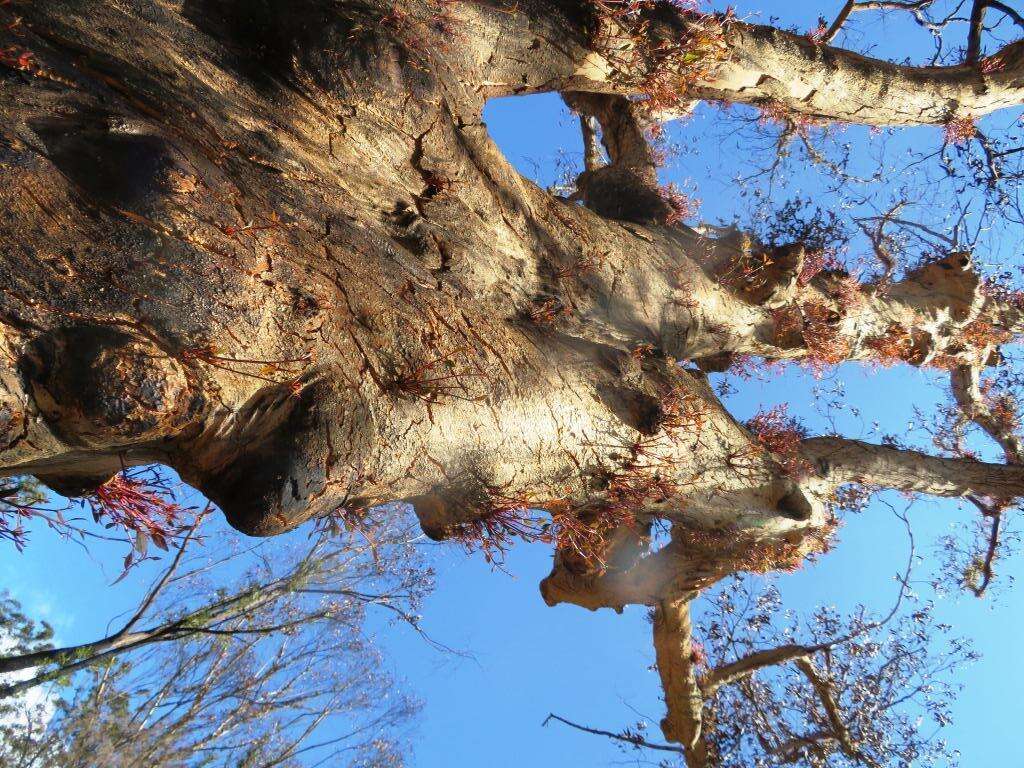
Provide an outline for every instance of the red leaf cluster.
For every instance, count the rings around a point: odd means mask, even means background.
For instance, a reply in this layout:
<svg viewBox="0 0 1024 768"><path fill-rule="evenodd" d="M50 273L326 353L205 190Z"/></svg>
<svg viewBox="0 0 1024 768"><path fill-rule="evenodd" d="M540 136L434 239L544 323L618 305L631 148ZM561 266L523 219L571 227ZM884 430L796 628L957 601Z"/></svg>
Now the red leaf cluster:
<svg viewBox="0 0 1024 768"><path fill-rule="evenodd" d="M775 457L786 475L798 479L811 475L814 469L801 453L801 442L808 434L795 418L788 416L788 406L782 404L765 411L760 411L746 423L747 428L752 432L761 446Z"/></svg>
<svg viewBox="0 0 1024 768"><path fill-rule="evenodd" d="M106 521L106 527L117 527L145 536L161 549L167 550L167 540L176 534L179 520L185 511L181 506L167 498L165 490L150 483L133 478L122 472L112 478L97 489L86 501L96 522Z"/></svg>

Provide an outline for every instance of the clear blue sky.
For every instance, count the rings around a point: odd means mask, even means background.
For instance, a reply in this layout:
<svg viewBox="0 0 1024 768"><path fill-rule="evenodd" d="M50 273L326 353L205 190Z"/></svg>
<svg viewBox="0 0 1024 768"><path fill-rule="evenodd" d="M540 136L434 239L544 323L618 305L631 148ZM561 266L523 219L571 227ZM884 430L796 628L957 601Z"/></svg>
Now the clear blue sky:
<svg viewBox="0 0 1024 768"><path fill-rule="evenodd" d="M550 568L550 548L523 544L510 553L504 574L451 546L424 544L436 548L439 587L424 608L424 628L446 644L473 652L473 661L442 655L400 627L381 629L397 677L426 703L415 734L414 768L465 766L557 768L616 764L623 758L610 743L556 726L540 727L549 712L614 731L645 716L654 726L663 710L645 613L641 608L593 613L569 606L546 608L536 586ZM1024 620L1012 590L1000 600L947 599L940 604L940 616L973 640L984 658L963 675L966 688L955 709L955 723L945 735L962 753L963 766L1005 765L1020 753L1001 734L1014 733L1018 725L1017 693L1024 685L1016 639L1024 635ZM80 642L98 635L114 612L128 608L139 591L139 578L108 586L118 574L121 549L98 548L90 554L38 531L24 556L10 550L0 553L0 586L10 589L32 611L53 621L61 642ZM893 578L904 566L909 546L902 525L883 504L847 519L838 547L818 564L777 580L788 607L803 612L823 603L850 609L860 602L884 611L897 593ZM902 432L913 419L913 410L943 398L943 390L930 375L905 368L875 371L846 366L823 383L794 371L771 383L747 382L728 403L738 417L747 418L760 406L784 402L815 431L827 428L813 406L813 389L841 380L862 414L840 413L839 426L851 436L880 439L874 421L886 432ZM579 152L578 128L555 95L494 101L485 116L494 139L525 174L550 183L558 149ZM731 179L745 167L736 161L742 139L729 134L704 107L688 123L671 128L673 137L696 148L666 170L665 179L688 184L703 201L703 219L731 219L744 211ZM919 501L910 513L922 560L917 576L925 580L935 568L931 548L935 538L971 513L954 503ZM734 2L741 17L755 10L806 30L816 25L817 14L833 15L842 2L793 3L776 0ZM906 27L865 19L862 28L881 44L876 53L923 59L930 51L927 34L907 34ZM820 181L808 173L789 179L789 188L832 203ZM893 141L917 145L940 142L939 131L930 128L911 131ZM1001 575L1024 575L1024 563L1018 557L1001 565ZM872 140L864 129L849 128L849 142ZM780 202L789 194L776 189Z"/></svg>

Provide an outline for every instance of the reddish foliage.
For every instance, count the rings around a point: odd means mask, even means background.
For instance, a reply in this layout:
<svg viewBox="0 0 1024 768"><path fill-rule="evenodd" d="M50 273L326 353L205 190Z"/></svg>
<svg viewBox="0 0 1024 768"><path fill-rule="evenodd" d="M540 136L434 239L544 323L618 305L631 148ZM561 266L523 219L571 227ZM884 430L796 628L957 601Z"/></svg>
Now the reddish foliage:
<svg viewBox="0 0 1024 768"><path fill-rule="evenodd" d="M987 321L979 319L971 322L960 330L958 341L970 350L982 350L988 347L995 346L1008 342L1012 339L1012 334L1005 330L997 327Z"/></svg>
<svg viewBox="0 0 1024 768"><path fill-rule="evenodd" d="M840 332L838 326L839 316L834 310L821 303L813 302L806 302L802 305L803 323L802 334L808 354L804 362L816 376L820 376L827 368L834 366L848 359L851 351L849 342Z"/></svg>
<svg viewBox="0 0 1024 768"><path fill-rule="evenodd" d="M610 498L607 502L583 510L567 500L558 500L541 505L536 505L525 499L508 496L497 488L487 488L484 508L479 515L458 525L451 533L451 537L463 545L468 552L481 551L487 562L500 566L509 550L516 541L552 543L560 550L589 564L603 565L603 555L608 535L617 527L634 524L634 514L621 501ZM538 512L542 509L550 514L550 520L545 520Z"/></svg>
<svg viewBox="0 0 1024 768"><path fill-rule="evenodd" d="M690 660L693 665L698 666L706 666L708 661L706 651L702 643L698 641L691 641L690 648Z"/></svg>
<svg viewBox="0 0 1024 768"><path fill-rule="evenodd" d="M739 291L756 291L764 286L771 272L771 268L774 263L772 256L768 251L758 250L745 253L731 262L727 271L719 276L720 283L728 288Z"/></svg>
<svg viewBox="0 0 1024 768"><path fill-rule="evenodd" d="M36 66L33 60L35 55L30 51L19 46L9 46L0 50L0 64L19 71L32 72L36 70Z"/></svg>
<svg viewBox="0 0 1024 768"><path fill-rule="evenodd" d="M647 343L639 343L630 351L630 355L633 359L638 360L650 359L656 355L656 348L653 344Z"/></svg>
<svg viewBox="0 0 1024 768"><path fill-rule="evenodd" d="M630 456L622 468L608 475L604 500L582 506L566 498L540 503L509 495L502 489L487 487L479 515L457 526L451 536L471 551L482 551L487 562L500 564L514 541L554 543L561 553L584 569L603 568L611 536L617 529L636 527L637 512L652 504L664 503L678 496L679 490L674 484L638 462L641 456L651 456L652 439L630 445ZM550 516L550 521L545 520L533 510L545 510Z"/></svg>
<svg viewBox="0 0 1024 768"><path fill-rule="evenodd" d="M766 375L770 374L774 375L783 365L780 361L767 359L747 354L737 354L732 357L728 373L736 376L744 380L749 380L756 378L767 381Z"/></svg>
<svg viewBox="0 0 1024 768"><path fill-rule="evenodd" d="M596 254L592 252L583 254L569 265L556 269L554 273L555 278L559 280L567 280L578 279L594 273L602 266L605 254Z"/></svg>
<svg viewBox="0 0 1024 768"><path fill-rule="evenodd" d="M819 376L828 368L847 360L851 352L849 340L840 332L839 324L841 317L835 310L819 302L809 301L799 305L791 305L772 310L775 343L783 347L791 347L798 336L808 352L802 362L815 376Z"/></svg>
<svg viewBox="0 0 1024 768"><path fill-rule="evenodd" d="M677 185L671 183L661 187L659 193L670 209L664 220L665 225L673 226L695 216L699 210L700 202L684 193Z"/></svg>
<svg viewBox="0 0 1024 768"><path fill-rule="evenodd" d="M984 58L979 61L979 70L984 74L990 74L1005 71L1006 63L1000 55L996 55Z"/></svg>
<svg viewBox="0 0 1024 768"><path fill-rule="evenodd" d="M680 433L693 437L699 436L704 426L705 420L705 404L698 394L686 392L675 386L664 394L660 401L661 415L659 426L666 435L674 437Z"/></svg>
<svg viewBox="0 0 1024 768"><path fill-rule="evenodd" d="M19 552L23 551L27 542L27 533L24 522L33 518L43 517L54 528L60 527L64 522L59 511L51 519L41 505L45 500L45 495L39 490L34 481L23 482L18 479L5 478L0 483L0 540L10 540Z"/></svg>
<svg viewBox="0 0 1024 768"><path fill-rule="evenodd" d="M105 522L106 528L117 527L135 534L150 540L160 549L167 550L167 541L180 531L179 520L186 512L180 505L168 499L166 490L158 480L146 481L122 472L112 478L97 489L86 501L96 522ZM131 565L133 554L131 552L125 562L126 569Z"/></svg>
<svg viewBox="0 0 1024 768"><path fill-rule="evenodd" d="M784 540L758 540L753 543L746 553L746 557L739 563L739 570L761 574L765 574L778 571L790 573L797 571L802 567L807 555L800 542L791 542Z"/></svg>
<svg viewBox="0 0 1024 768"><path fill-rule="evenodd" d="M273 374L287 372L288 367L297 366L303 367L314 359L311 353L301 357L270 360L239 358L220 355L218 349L215 344L209 343L204 345L181 350L180 357L184 362L200 361L229 372L273 383L280 383L275 379L268 377ZM260 366L257 373L244 369L254 365ZM294 391L295 381L291 385Z"/></svg>
<svg viewBox="0 0 1024 768"><path fill-rule="evenodd" d="M452 13L452 5L462 0L428 0L426 7L428 13L425 17L415 15L401 3L395 3L389 12L380 18L380 26L389 30L402 42L409 51L423 58L429 56L438 38L444 40L453 38L456 33L456 20ZM442 33L440 35L426 34L430 31ZM440 50L446 50L447 46L442 44Z"/></svg>
<svg viewBox="0 0 1024 768"><path fill-rule="evenodd" d="M851 275L843 275L832 279L828 287L829 294L843 311L848 312L859 305L864 301L863 284L855 277Z"/></svg>
<svg viewBox="0 0 1024 768"><path fill-rule="evenodd" d="M731 525L708 530L679 525L673 526L673 533L677 540L685 542L688 556L713 561L722 572L736 573L742 571L763 574L780 571L793 572L801 568L806 560L827 551L831 546L831 539L837 527L833 524L820 531L808 531L790 534L783 538L755 538Z"/></svg>
<svg viewBox="0 0 1024 768"><path fill-rule="evenodd" d="M553 326L559 318L569 314L569 309L559 299L552 297L539 297L530 302L522 311L521 316L533 325L543 328L548 328Z"/></svg>
<svg viewBox="0 0 1024 768"><path fill-rule="evenodd" d="M436 195L444 193L451 189L455 182L450 178L434 171L428 171L423 174L423 180L427 187L426 195Z"/></svg>
<svg viewBox="0 0 1024 768"><path fill-rule="evenodd" d="M772 123L788 123L790 118L790 110L781 102L777 100L770 100L758 105L758 109L760 113L759 124L766 125Z"/></svg>
<svg viewBox="0 0 1024 768"><path fill-rule="evenodd" d="M835 253L822 249L816 249L806 253L797 282L800 287L807 286L815 276L826 270L836 270L841 269L842 265Z"/></svg>
<svg viewBox="0 0 1024 768"><path fill-rule="evenodd" d="M786 475L798 480L813 473L813 468L801 452L801 441L808 435L799 422L788 415L788 406L782 404L765 411L760 411L745 424L754 435L761 446L775 457Z"/></svg>
<svg viewBox="0 0 1024 768"><path fill-rule="evenodd" d="M516 540L531 541L550 541L548 534L544 531L542 521L531 514L529 503L524 500L505 497L491 488L488 492L489 507L479 516L459 524L452 533L452 538L462 544L468 552L481 551L487 563L498 564L503 563L505 555Z"/></svg>
<svg viewBox="0 0 1024 768"><path fill-rule="evenodd" d="M817 46L821 46L825 45L825 38L828 32L828 25L825 19L819 17L819 22L817 26L806 34L807 39Z"/></svg>
<svg viewBox="0 0 1024 768"><path fill-rule="evenodd" d="M598 505L582 512L569 503L557 503L548 506L552 518L551 538L563 556L580 560L586 569L596 567L604 567L608 536L619 527L635 525L635 517L632 511L621 505L611 503Z"/></svg>
<svg viewBox="0 0 1024 768"><path fill-rule="evenodd" d="M860 512L865 509L875 491L869 486L857 484L843 485L836 490L831 501L831 506L833 510L833 514L838 511L851 512Z"/></svg>
<svg viewBox="0 0 1024 768"><path fill-rule="evenodd" d="M973 118L965 116L953 116L944 124L944 139L946 143L955 144L963 144L977 136L977 127Z"/></svg>
<svg viewBox="0 0 1024 768"><path fill-rule="evenodd" d="M131 535L127 538L134 547L125 560L125 570L136 560L136 554L143 555L150 540L159 548L167 550L168 540L182 533L181 518L190 511L176 503L166 481L154 467L120 472L79 503L90 510L94 522L102 523L106 529L117 529ZM80 517L65 517L69 507L58 508L46 490L31 478L17 478L0 486L0 539L11 540L19 551L24 549L27 532L23 524L28 520L40 520L61 536L82 540L93 538L113 540L108 536L89 530Z"/></svg>
<svg viewBox="0 0 1024 768"><path fill-rule="evenodd" d="M802 333L803 319L799 309L795 304L782 307L773 308L770 312L774 325L774 342L781 346L789 346L788 339L792 336Z"/></svg>
<svg viewBox="0 0 1024 768"><path fill-rule="evenodd" d="M760 125L778 124L795 130L802 135L806 135L809 129L817 127L826 127L829 123L818 118L795 112L788 106L782 102L774 99L770 99L757 105L760 115L758 121Z"/></svg>
<svg viewBox="0 0 1024 768"><path fill-rule="evenodd" d="M611 478L607 491L609 505L625 511L629 516L651 503L663 503L678 495L678 488L671 482L663 478L651 475L646 471L639 468L632 468L615 475Z"/></svg>
<svg viewBox="0 0 1024 768"><path fill-rule="evenodd" d="M909 362L913 355L914 342L910 330L902 325L894 323L890 325L884 335L868 337L865 341L865 345L874 351L876 361L885 367L902 362Z"/></svg>
<svg viewBox="0 0 1024 768"><path fill-rule="evenodd" d="M954 341L943 352L933 355L929 362L930 367L951 369L961 365L984 363L991 349L1012 340L1013 336L1010 332L996 326L984 319L976 319L960 329Z"/></svg>
<svg viewBox="0 0 1024 768"><path fill-rule="evenodd" d="M982 382L980 386L983 399L992 417L1003 430L1010 433L1019 431L1021 424L1020 410L1017 399L1009 392L996 392L994 382L989 379Z"/></svg>
<svg viewBox="0 0 1024 768"><path fill-rule="evenodd" d="M430 405L443 396L471 402L476 402L480 398L472 394L467 388L466 379L485 376L484 372L462 370L456 367L453 358L467 350L460 348L448 353L417 363L405 360L399 370L393 371L384 385L387 391L395 395L420 400Z"/></svg>
<svg viewBox="0 0 1024 768"><path fill-rule="evenodd" d="M669 4L674 6L688 19L681 39L653 41L648 29L650 11L663 4L658 0L590 0L596 19L593 45L608 58L622 83L645 97L643 105L652 112L671 109L687 99L687 83L706 79L726 52L723 39L724 25L732 19L728 13L723 17L700 13L696 2L689 0L670 0Z"/></svg>

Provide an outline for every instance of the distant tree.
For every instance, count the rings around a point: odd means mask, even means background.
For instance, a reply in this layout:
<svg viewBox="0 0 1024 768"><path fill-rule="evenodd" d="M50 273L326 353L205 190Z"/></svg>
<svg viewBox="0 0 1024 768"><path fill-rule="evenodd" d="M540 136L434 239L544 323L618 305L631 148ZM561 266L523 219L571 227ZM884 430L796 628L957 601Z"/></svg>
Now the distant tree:
<svg viewBox="0 0 1024 768"><path fill-rule="evenodd" d="M40 747L48 722L52 714L52 704L44 696L27 696L14 699L6 697L0 699L0 764L32 755L38 750L42 755L47 751ZM53 629L48 623L35 621L23 612L18 602L5 593L0 593L0 652L7 654L28 654L52 649Z"/></svg>
<svg viewBox="0 0 1024 768"><path fill-rule="evenodd" d="M782 597L774 586L756 586L750 579L735 578L716 592L698 632L691 630L688 602L657 606L652 616L659 671L665 691L668 715L660 726L669 740L684 745L678 748L649 740L645 722L619 732L600 731L553 714L549 719L612 739L630 750L679 753L687 768L767 768L802 764L813 768L943 766L955 761L955 752L938 734L950 721L950 705L962 686L955 675L959 667L978 658L965 641L949 637L950 627L934 621L930 604L914 605L883 620L869 618L863 610L846 620L833 609L819 609L804 622L782 611Z"/></svg>
<svg viewBox="0 0 1024 768"><path fill-rule="evenodd" d="M103 640L74 647L54 648L49 627L36 628L9 599L3 605L3 633L14 641L0 660L0 723L0 762L11 768L63 768L160 766L245 768L312 765L401 766L403 735L418 707L414 701L397 690L364 626L373 605L414 626L416 604L429 587L430 573L417 566L403 529L378 527L373 542L355 533L316 537L310 542L242 550L223 538L186 556L195 540L189 536L120 631ZM26 699L32 690L46 693Z"/></svg>

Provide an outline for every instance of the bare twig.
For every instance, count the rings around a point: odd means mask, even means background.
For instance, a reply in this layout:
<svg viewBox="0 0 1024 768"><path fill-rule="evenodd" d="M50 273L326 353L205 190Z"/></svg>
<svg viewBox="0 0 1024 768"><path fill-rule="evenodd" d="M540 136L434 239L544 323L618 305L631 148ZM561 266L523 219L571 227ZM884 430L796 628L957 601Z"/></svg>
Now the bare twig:
<svg viewBox="0 0 1024 768"><path fill-rule="evenodd" d="M550 712L541 725L545 728L551 720L557 721L576 729L590 734L602 736L639 747L685 755L685 750L681 747L671 745L649 742L636 735L626 735L589 727L576 723Z"/></svg>

